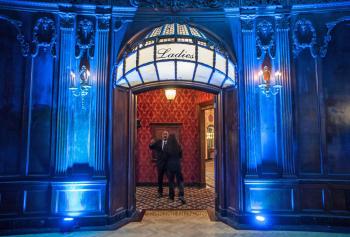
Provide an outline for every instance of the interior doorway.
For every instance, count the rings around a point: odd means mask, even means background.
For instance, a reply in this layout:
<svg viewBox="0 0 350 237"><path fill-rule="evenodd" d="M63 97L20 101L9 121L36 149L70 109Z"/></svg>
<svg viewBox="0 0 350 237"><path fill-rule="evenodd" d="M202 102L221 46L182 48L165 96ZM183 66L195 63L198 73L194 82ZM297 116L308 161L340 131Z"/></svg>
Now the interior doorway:
<svg viewBox="0 0 350 237"><path fill-rule="evenodd" d="M139 152L137 148L138 143L137 130L137 125L143 127L143 121L137 119L137 101L142 93L147 93L157 89L162 89L171 87L191 89L214 93L215 110L214 123L215 157L214 161L215 177L215 214L222 215L239 211L242 192L240 182L239 155L238 96L235 58L224 42L206 30L190 24L182 24L174 22L146 29L138 34L127 43L119 53L119 58L114 70L114 79L112 122L112 145L111 158L109 162L109 199L110 215L123 215L123 213L134 213L137 207L136 194L137 175L135 155ZM192 112L198 115L199 109ZM157 122L153 125L157 127ZM200 146L197 151L201 150ZM146 144L147 148L149 140Z"/></svg>
<svg viewBox="0 0 350 237"><path fill-rule="evenodd" d="M201 171L202 183L206 188L210 188L215 189L215 171L214 173L215 167L215 119L214 100L203 101L200 105L199 117L200 115L200 137L201 167Z"/></svg>
<svg viewBox="0 0 350 237"><path fill-rule="evenodd" d="M176 91L176 95L174 99L168 99L165 94L165 88L161 88L140 93L136 95L136 119L137 123L135 145L135 171L136 193L136 207L140 210L167 210L178 209L201 210L210 208L214 209L215 204L214 173L214 152L215 148L214 135L215 130L214 123L214 118L215 114L214 107L215 94L193 89L179 88L171 88ZM183 157L181 163L181 169L185 185L185 194L186 204L182 204L176 197L174 201L169 200L168 191L168 182L165 175L163 182L164 186L163 197L158 197L157 172L156 158L154 153L149 148L149 144L152 138L160 140L163 130L167 130L171 134L175 134L182 147L183 153ZM207 154L202 152L202 140L208 148ZM203 132L202 125L206 126L207 131ZM206 169L203 172L203 164ZM178 194L178 188L174 189ZM202 180L206 176L210 177Z"/></svg>

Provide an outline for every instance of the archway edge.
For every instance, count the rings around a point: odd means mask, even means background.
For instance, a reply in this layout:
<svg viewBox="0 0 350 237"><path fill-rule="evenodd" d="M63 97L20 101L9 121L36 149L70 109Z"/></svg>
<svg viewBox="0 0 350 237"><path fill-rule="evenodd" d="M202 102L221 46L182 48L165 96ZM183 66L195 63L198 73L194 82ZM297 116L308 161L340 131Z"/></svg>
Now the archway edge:
<svg viewBox="0 0 350 237"><path fill-rule="evenodd" d="M167 21L162 21L155 23L151 24L134 34L133 35L124 45L119 52L117 58L116 62L118 63L122 58L124 54L129 48L132 45L139 40L153 29L157 27L158 27L171 22ZM207 27L206 27L201 24L185 21L187 22L182 22L184 23L199 29L210 36L211 37L217 42L222 45L230 59L236 66L237 64L237 59L233 50L226 41L222 40L222 38L215 33ZM181 21L178 22L181 23Z"/></svg>
<svg viewBox="0 0 350 237"><path fill-rule="evenodd" d="M150 83L142 84L134 87L130 89L134 94L138 94L147 91L166 88L183 88L200 90L205 92L217 94L224 89L213 86L213 85L201 83L193 81L182 81L171 80L167 81L158 81Z"/></svg>

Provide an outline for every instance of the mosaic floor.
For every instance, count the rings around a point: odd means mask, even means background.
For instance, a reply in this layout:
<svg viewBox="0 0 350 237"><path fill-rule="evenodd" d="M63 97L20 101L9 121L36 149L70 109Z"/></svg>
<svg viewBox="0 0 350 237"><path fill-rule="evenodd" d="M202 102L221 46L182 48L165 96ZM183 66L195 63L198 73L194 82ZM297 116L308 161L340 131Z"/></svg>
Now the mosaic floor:
<svg viewBox="0 0 350 237"><path fill-rule="evenodd" d="M201 211L179 210L177 211L146 211L142 222L133 222L126 225L117 230L111 231L85 231L61 234L61 233L42 234L30 235L21 235L24 237L198 237L196 236L205 237L349 237L350 234L326 233L313 232L273 231L256 231L236 230L221 222L214 222L210 221L206 211Z"/></svg>
<svg viewBox="0 0 350 237"><path fill-rule="evenodd" d="M186 204L183 205L176 197L174 202L168 199L168 187L165 187L164 191L164 195L161 199L157 197L157 187L153 186L150 187L146 186L138 186L136 189L136 205L138 209L144 210L157 209L157 210L162 209L168 210L174 209L189 210L205 210L209 208L214 208L214 189L210 188L185 187L185 194Z"/></svg>

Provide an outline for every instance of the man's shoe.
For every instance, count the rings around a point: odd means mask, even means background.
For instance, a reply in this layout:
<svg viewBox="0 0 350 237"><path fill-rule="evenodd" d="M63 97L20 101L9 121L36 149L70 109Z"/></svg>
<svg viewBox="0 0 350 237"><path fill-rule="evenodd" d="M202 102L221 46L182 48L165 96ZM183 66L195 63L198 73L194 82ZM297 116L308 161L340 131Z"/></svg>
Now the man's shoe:
<svg viewBox="0 0 350 237"><path fill-rule="evenodd" d="M184 197L179 197L179 201L180 200L182 204L186 204L186 201Z"/></svg>

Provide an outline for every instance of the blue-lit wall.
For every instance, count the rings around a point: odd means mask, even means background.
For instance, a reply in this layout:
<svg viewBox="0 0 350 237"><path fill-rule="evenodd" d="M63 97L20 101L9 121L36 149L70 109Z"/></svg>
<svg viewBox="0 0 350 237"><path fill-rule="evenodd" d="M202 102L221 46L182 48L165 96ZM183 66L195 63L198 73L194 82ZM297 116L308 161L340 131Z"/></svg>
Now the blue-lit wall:
<svg viewBox="0 0 350 237"><path fill-rule="evenodd" d="M291 4L267 7L261 4L257 7L247 4L208 9L209 5L195 11L173 9L155 10L150 7L139 8L110 0L111 5L66 4L0 0L0 226L54 227L65 217L90 219L80 225L109 225L123 220L134 212L133 179L127 171L133 164L129 141L131 128L127 127L132 109L128 107L130 96L113 88L114 67L123 46L142 30L170 20L186 21L208 30L222 40L236 62L238 85L237 92L239 105L226 93L225 106L233 105L226 113L235 115L236 122L233 128L224 118L224 133L233 136L239 131L239 136L226 138L223 142L231 155L224 158L224 165L217 177L221 181L219 215L230 223L251 223L257 213L265 217L266 223L303 224L338 223L345 226L350 216L350 164L348 157L350 153L350 83L349 79L350 52L347 40L350 36L350 3L342 2L313 5ZM276 95L265 96L258 86L257 74L266 64L272 72L281 71L281 87ZM89 91L72 90L70 74L74 72L78 83L83 65L90 71ZM116 137L112 131L117 131L124 139ZM237 150L231 143L238 142ZM25 223L19 220L30 220ZM305 219L298 219L302 215Z"/></svg>

